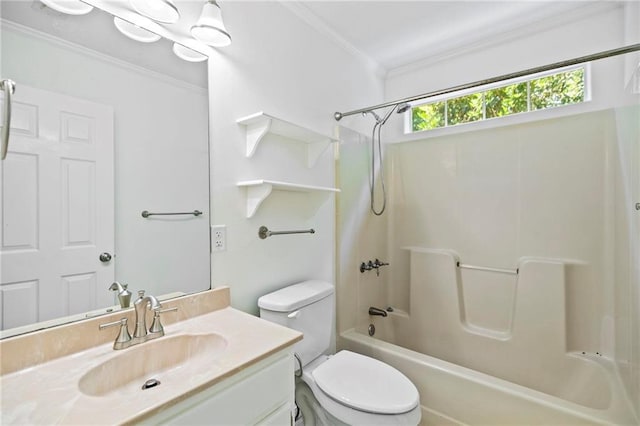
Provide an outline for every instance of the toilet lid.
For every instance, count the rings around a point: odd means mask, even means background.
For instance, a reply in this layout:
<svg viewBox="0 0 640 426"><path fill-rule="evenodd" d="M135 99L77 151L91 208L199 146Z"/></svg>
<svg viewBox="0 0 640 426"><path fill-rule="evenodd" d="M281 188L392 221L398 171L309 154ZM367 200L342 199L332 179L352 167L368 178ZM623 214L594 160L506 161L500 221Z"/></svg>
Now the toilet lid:
<svg viewBox="0 0 640 426"><path fill-rule="evenodd" d="M335 400L350 407L367 412L385 414L396 414L408 412L417 406L419 402L419 395L415 386L404 375L394 368L373 358L343 350L338 353L317 367L312 373L314 381L321 390Z"/></svg>

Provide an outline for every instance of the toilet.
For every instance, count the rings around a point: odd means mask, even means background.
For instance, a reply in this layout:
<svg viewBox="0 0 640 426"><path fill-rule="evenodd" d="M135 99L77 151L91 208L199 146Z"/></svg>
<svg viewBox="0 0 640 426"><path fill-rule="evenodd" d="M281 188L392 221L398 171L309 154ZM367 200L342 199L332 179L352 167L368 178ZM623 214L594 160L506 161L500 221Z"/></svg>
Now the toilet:
<svg viewBox="0 0 640 426"><path fill-rule="evenodd" d="M303 340L295 344L296 366L301 380L296 380L296 401L303 415L305 426L322 425L416 425L420 422L421 416L418 391L411 381L395 368L373 358L345 350L329 356L323 354L329 349L334 316L333 285L324 281L312 280L292 285L260 297L258 301L261 318L300 331L304 334Z"/></svg>

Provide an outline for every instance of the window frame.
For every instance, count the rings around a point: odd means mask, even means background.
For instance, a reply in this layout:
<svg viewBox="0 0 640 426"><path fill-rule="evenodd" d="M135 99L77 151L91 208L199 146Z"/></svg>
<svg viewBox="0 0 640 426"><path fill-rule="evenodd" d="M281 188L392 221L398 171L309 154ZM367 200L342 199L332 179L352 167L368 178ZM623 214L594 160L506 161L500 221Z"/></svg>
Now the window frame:
<svg viewBox="0 0 640 426"><path fill-rule="evenodd" d="M504 118L553 110L562 107L584 104L591 101L591 63L584 63L582 64L572 65L542 72L529 74L525 76L504 80L499 82L482 85L449 93L421 99L407 103L411 106L404 114L404 133L408 135L439 130L449 129L462 126L477 124ZM531 99L530 84L527 84L527 111L520 112L497 117L486 118L486 105L485 92L498 88L509 86L524 82L529 82L552 75L578 70L583 69L584 87L584 97L582 102L560 105L554 107L538 109L531 109ZM448 100L470 95L476 93L481 93L483 98L482 107L482 118L478 120L452 125L448 125ZM445 126L422 130L413 130L413 108L430 103L445 102L444 113Z"/></svg>

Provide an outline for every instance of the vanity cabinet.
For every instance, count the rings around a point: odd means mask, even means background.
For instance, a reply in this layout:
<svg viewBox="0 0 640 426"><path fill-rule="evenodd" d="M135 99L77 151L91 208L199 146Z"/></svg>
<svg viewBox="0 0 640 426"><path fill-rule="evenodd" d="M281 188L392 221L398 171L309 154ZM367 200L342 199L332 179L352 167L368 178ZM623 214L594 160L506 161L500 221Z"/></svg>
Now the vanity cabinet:
<svg viewBox="0 0 640 426"><path fill-rule="evenodd" d="M288 348L270 356L216 384L195 394L180 402L156 413L142 420L140 424L195 425L292 425L292 410L294 406L294 366L292 349Z"/></svg>

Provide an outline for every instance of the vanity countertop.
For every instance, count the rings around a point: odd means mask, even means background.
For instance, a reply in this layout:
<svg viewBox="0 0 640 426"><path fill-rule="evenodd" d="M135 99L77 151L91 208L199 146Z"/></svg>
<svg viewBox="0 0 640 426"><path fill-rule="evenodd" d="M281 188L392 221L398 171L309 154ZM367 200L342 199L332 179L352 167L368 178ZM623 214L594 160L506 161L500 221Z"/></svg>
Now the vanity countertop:
<svg viewBox="0 0 640 426"><path fill-rule="evenodd" d="M183 400L205 389L302 339L302 333L271 323L229 307L221 309L165 326L165 336L124 350L112 350L112 343L104 344L0 376L2 424L111 424L134 423L160 410ZM79 385L81 378L92 369L127 351L132 351L178 335L193 335L215 333L225 338L226 344L224 350L197 362L186 362L179 366L180 374L175 374L153 389L141 390L141 385L148 378L142 377L140 382L97 396L89 396L81 391ZM127 369L127 365L118 365L118 368ZM113 329L114 336L118 330Z"/></svg>

